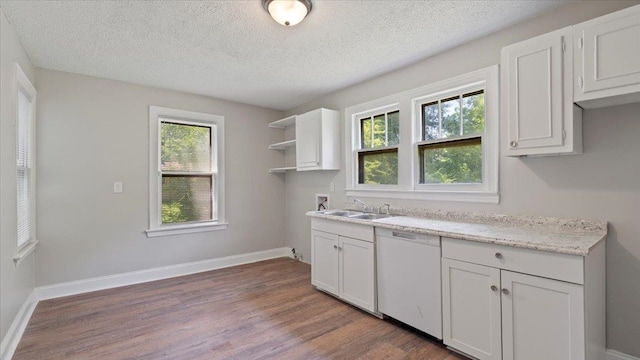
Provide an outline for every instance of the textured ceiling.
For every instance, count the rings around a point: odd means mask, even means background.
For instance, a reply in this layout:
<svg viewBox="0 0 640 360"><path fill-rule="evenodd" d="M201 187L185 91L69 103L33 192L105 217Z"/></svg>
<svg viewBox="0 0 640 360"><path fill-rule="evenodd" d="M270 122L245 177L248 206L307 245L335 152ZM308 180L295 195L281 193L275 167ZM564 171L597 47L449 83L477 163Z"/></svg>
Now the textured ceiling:
<svg viewBox="0 0 640 360"><path fill-rule="evenodd" d="M361 82L553 9L568 0L544 1L473 1L387 1L315 0L311 14L300 24L289 29L274 22L261 6L261 0L186 1L15 1L1 0L0 6L17 33L34 66L176 90L284 110L290 109L327 93Z"/></svg>

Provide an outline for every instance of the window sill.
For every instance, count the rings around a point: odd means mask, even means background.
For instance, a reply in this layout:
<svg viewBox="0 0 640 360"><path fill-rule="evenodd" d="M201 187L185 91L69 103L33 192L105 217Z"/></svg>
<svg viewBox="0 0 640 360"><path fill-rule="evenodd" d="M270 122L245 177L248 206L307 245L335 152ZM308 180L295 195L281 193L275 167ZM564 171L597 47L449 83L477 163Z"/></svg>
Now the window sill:
<svg viewBox="0 0 640 360"><path fill-rule="evenodd" d="M147 238L155 237L175 235L204 232L213 231L224 230L228 228L228 223L218 222L207 222L209 223L187 224L183 225L179 225L163 226L158 228L146 230Z"/></svg>
<svg viewBox="0 0 640 360"><path fill-rule="evenodd" d="M13 259L16 267L28 256L35 250L37 245L40 241L33 239L22 246L18 251L16 255Z"/></svg>
<svg viewBox="0 0 640 360"><path fill-rule="evenodd" d="M442 201L465 202L479 203L498 204L500 200L499 194L491 192L474 192L470 191L466 192L441 192L412 190L414 191L382 189L378 190L350 189L346 189L346 196L395 199L420 200Z"/></svg>

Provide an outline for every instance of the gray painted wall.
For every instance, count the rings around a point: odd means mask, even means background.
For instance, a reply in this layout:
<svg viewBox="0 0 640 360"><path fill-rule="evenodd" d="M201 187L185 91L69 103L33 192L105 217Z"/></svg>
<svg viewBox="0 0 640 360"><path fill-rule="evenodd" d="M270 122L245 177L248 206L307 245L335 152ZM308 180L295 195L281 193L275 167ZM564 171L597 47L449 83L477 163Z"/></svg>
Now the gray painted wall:
<svg viewBox="0 0 640 360"><path fill-rule="evenodd" d="M268 169L282 160L282 153L266 150L268 144L282 140L283 133L267 127L268 123L282 117L282 112L200 96L38 68L36 72L38 95L38 183L37 212L40 241L37 257L36 284L39 286L270 249L284 246L284 178L268 174ZM148 238L144 232L148 227L148 149L148 105L153 105L221 115L225 116L226 168L226 213L229 226L227 230L175 236ZM113 194L113 181L123 181L125 193Z"/></svg>
<svg viewBox="0 0 640 360"><path fill-rule="evenodd" d="M498 205L389 200L393 206L398 206L522 215L604 219L610 222L607 244L607 347L634 356L640 356L640 344L638 340L640 325L640 204L640 103L622 106L584 111L584 155L535 158L500 158L500 187L501 201ZM640 2L595 1L569 4L553 12L442 53L415 64L318 99L288 112L296 115L321 106L342 111L347 107L499 63L501 48L506 45L624 8ZM287 245L301 250L306 260L310 259L310 221L302 214L313 209L313 195L319 192L329 192L330 182L335 182L335 192L331 194L333 207L344 205L345 171L286 173L286 233ZM375 199L373 203L382 204L384 199Z"/></svg>
<svg viewBox="0 0 640 360"><path fill-rule="evenodd" d="M16 35L1 10L0 11L0 115L0 339L3 339L20 308L30 293L34 289L35 257L33 253L23 260L18 267L14 266L13 258L17 250L16 203L17 196L16 187L16 125L13 107L15 95L15 63L17 62L33 83L34 75L34 69Z"/></svg>

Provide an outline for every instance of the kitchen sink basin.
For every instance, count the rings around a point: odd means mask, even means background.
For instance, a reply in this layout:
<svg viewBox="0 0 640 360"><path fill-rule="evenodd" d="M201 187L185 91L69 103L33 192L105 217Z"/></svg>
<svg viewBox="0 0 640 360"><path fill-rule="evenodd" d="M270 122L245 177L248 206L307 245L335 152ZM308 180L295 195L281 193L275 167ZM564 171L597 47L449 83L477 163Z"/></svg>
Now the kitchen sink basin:
<svg viewBox="0 0 640 360"><path fill-rule="evenodd" d="M328 210L330 211L325 211L321 213L325 215L337 216L346 217L350 217L360 215L365 215L361 212L344 210Z"/></svg>
<svg viewBox="0 0 640 360"><path fill-rule="evenodd" d="M361 213L363 214L352 215L348 217L356 219L373 220L378 219L391 217L393 215L387 214L367 213Z"/></svg>
<svg viewBox="0 0 640 360"><path fill-rule="evenodd" d="M324 211L318 211L318 213L325 215L335 216L342 217L346 217L354 219L371 220L386 218L393 216L394 215L387 214L371 213L358 211L342 210L328 210Z"/></svg>

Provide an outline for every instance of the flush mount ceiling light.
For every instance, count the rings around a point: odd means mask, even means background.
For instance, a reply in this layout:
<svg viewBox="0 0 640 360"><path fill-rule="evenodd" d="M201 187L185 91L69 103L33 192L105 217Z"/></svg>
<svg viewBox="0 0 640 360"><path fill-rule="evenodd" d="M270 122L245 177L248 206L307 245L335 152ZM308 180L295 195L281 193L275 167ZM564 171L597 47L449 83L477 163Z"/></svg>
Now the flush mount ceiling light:
<svg viewBox="0 0 640 360"><path fill-rule="evenodd" d="M312 5L311 0L262 0L262 5L269 13L275 21L285 26L292 26L297 24L303 20L312 9Z"/></svg>

